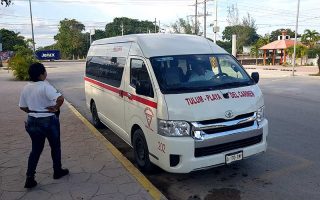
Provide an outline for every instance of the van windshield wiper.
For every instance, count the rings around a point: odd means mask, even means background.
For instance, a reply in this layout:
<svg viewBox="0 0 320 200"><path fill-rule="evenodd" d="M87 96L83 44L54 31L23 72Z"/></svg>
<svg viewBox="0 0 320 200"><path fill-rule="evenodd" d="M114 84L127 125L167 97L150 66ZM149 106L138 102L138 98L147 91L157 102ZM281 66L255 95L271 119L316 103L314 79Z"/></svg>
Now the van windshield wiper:
<svg viewBox="0 0 320 200"><path fill-rule="evenodd" d="M207 91L214 90L215 88L215 86L208 86L204 87L184 87L170 88L166 88L166 91L170 93L177 92L198 92Z"/></svg>
<svg viewBox="0 0 320 200"><path fill-rule="evenodd" d="M173 92L178 91L178 92L183 91L193 91L197 89L198 88L186 87L175 87L173 88L166 88L167 91Z"/></svg>
<svg viewBox="0 0 320 200"><path fill-rule="evenodd" d="M248 86L253 84L249 81L247 82L230 82L217 85L215 86L218 88L231 87L235 87Z"/></svg>

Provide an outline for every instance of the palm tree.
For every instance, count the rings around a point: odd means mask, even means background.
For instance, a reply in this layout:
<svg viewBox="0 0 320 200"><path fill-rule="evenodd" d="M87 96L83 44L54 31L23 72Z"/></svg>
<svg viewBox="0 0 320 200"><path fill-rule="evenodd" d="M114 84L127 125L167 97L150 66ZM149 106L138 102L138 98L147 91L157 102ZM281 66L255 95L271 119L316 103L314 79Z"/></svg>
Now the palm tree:
<svg viewBox="0 0 320 200"><path fill-rule="evenodd" d="M302 66L302 59L307 53L308 48L306 46L299 44L296 47L296 59L299 58L301 59L301 63L300 63ZM292 47L294 46L290 47L287 49L286 50L287 54L291 57L293 56L294 51L294 47Z"/></svg>
<svg viewBox="0 0 320 200"><path fill-rule="evenodd" d="M314 30L311 31L310 29L306 29L304 32L304 33L301 38L302 42L308 46L308 47L312 48L317 42L320 38L320 36L318 32Z"/></svg>
<svg viewBox="0 0 320 200"><path fill-rule="evenodd" d="M261 47L269 43L270 42L269 38L271 37L267 34L264 36L260 37L257 41L252 47L250 52L251 56L255 56L256 58L256 66L258 63L257 58L258 58L260 54L259 49Z"/></svg>

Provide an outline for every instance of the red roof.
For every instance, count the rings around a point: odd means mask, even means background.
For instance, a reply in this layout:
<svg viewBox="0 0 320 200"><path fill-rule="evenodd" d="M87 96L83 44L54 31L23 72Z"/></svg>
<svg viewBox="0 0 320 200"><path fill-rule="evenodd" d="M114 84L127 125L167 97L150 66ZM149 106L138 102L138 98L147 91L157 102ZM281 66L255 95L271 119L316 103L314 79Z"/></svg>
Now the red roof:
<svg viewBox="0 0 320 200"><path fill-rule="evenodd" d="M264 46L258 49L264 50L268 50L281 49L286 49L292 46L294 46L294 40L277 40L275 41L274 41Z"/></svg>

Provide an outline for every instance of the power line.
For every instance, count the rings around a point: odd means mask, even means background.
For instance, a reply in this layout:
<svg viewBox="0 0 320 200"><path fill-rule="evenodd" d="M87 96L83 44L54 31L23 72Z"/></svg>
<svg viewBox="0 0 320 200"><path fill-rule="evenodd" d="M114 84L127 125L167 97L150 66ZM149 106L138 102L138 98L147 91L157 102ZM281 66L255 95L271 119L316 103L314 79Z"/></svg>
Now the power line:
<svg viewBox="0 0 320 200"><path fill-rule="evenodd" d="M184 0L152 0L154 1L149 0L145 0L127 1L104 1L92 0L91 2L90 0L90 5L95 4L99 4L118 5L134 5L153 6L156 4L161 4L165 5L163 2L169 3L170 1L171 6L174 2L176 4L174 5L179 5L183 4L184 5L186 1ZM88 4L88 1L74 0L55 0L54 3L69 3L71 4L78 3L76 4L81 3ZM53 1L49 0L33 0L33 2L38 3L53 3ZM22 2L26 2L26 0L16 0L14 1Z"/></svg>

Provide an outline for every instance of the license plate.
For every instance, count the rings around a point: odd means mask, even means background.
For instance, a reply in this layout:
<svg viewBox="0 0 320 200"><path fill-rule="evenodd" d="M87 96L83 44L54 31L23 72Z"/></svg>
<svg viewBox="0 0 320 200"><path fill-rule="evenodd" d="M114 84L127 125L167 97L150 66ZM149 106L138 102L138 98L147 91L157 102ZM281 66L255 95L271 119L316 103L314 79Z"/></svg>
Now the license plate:
<svg viewBox="0 0 320 200"><path fill-rule="evenodd" d="M225 157L226 164L233 163L231 162L242 160L243 158L243 152L241 151L242 152L237 152L229 154L228 153Z"/></svg>

